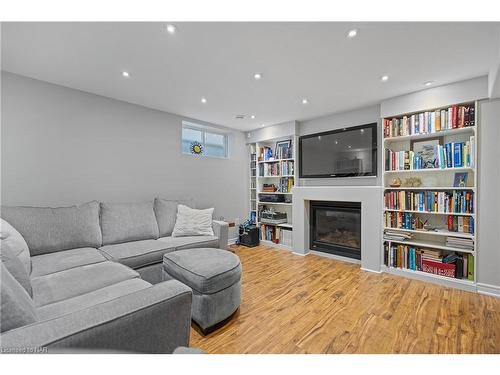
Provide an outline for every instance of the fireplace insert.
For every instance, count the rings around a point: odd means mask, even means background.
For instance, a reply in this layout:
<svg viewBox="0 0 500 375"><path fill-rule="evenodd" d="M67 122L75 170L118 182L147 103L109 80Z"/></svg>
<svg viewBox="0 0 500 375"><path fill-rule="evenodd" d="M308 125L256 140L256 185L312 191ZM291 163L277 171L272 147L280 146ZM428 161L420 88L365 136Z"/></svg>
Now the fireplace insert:
<svg viewBox="0 0 500 375"><path fill-rule="evenodd" d="M311 250L319 251L341 256L357 259L361 259L361 202L356 202L310 201L310 246Z"/></svg>

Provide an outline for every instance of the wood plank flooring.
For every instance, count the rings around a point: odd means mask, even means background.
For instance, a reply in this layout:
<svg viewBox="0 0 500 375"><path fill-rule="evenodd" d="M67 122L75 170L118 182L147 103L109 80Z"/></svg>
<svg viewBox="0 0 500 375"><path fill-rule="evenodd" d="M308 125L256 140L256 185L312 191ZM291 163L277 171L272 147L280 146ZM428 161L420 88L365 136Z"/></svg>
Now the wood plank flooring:
<svg viewBox="0 0 500 375"><path fill-rule="evenodd" d="M500 298L481 295L443 287L428 283L386 274L376 274L360 270L360 266L313 255L303 257L265 246L253 248L234 247L235 252L241 259L243 268L242 305L231 321L223 327L204 338L192 328L190 345L204 350L209 353L500 353Z"/></svg>

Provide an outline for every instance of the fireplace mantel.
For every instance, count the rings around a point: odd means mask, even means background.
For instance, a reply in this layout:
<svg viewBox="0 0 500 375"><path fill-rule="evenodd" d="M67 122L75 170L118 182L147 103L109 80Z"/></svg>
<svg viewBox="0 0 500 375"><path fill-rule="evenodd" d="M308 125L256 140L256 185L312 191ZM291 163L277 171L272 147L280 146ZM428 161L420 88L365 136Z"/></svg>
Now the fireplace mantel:
<svg viewBox="0 0 500 375"><path fill-rule="evenodd" d="M382 231L382 219L380 213L382 210L382 188L378 186L299 186L293 188L293 198L292 217L294 218L293 235L293 252L304 256L310 252L309 242L309 201L334 201L357 202L361 202L361 268L365 270L376 272L380 272L381 268L382 253L380 248Z"/></svg>

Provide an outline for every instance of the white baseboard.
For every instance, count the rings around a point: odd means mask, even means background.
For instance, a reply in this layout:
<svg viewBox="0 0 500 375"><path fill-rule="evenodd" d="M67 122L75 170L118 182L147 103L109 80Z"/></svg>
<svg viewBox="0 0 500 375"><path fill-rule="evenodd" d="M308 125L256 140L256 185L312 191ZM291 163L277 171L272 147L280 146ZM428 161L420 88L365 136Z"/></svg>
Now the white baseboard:
<svg viewBox="0 0 500 375"><path fill-rule="evenodd" d="M379 271L375 270L369 269L362 267L361 266L361 270L374 273L381 274L382 272L381 270L377 270Z"/></svg>
<svg viewBox="0 0 500 375"><path fill-rule="evenodd" d="M478 293L495 297L500 298L500 287L494 285L481 283L477 283L477 289Z"/></svg>
<svg viewBox="0 0 500 375"><path fill-rule="evenodd" d="M308 253L301 253L293 252L292 250L292 254L299 256L305 257L306 256L310 254Z"/></svg>
<svg viewBox="0 0 500 375"><path fill-rule="evenodd" d="M236 242L238 238L230 238L232 239L228 239L228 245L232 245L236 244Z"/></svg>
<svg viewBox="0 0 500 375"><path fill-rule="evenodd" d="M349 258L327 253L310 250L309 254L310 253L319 256L327 258L345 262L352 263L360 265L362 261L355 259Z"/></svg>

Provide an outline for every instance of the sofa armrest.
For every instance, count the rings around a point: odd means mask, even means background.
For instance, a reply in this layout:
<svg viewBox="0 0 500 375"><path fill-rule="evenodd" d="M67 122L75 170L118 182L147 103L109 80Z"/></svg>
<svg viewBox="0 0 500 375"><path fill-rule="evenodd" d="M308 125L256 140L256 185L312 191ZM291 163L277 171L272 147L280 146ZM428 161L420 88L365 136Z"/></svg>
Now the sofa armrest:
<svg viewBox="0 0 500 375"><path fill-rule="evenodd" d="M213 220L212 225L214 233L215 236L218 237L219 241L219 248L222 249L227 249L228 245L228 236L229 224L226 222Z"/></svg>
<svg viewBox="0 0 500 375"><path fill-rule="evenodd" d="M48 348L48 353L52 347L57 351L63 348L70 348L78 351L89 348L110 351L144 352L149 353L172 353L178 346L188 346L190 333L192 292L190 288L175 280L169 280L150 287L82 310L55 318L41 321L3 333L0 337L0 345L3 349L28 348Z"/></svg>

